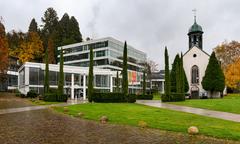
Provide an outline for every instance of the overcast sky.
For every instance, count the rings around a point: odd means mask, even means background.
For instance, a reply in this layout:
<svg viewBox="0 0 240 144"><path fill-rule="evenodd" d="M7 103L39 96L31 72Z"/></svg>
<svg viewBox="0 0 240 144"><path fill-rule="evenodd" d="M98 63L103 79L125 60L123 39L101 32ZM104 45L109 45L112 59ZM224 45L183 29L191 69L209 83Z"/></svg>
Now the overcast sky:
<svg viewBox="0 0 240 144"><path fill-rule="evenodd" d="M68 13L71 16L75 16L79 23L81 32L84 38L88 37L95 38L107 37L110 36L121 41L127 40L128 43L134 47L147 53L148 58L158 63L160 68L164 68L164 46L167 46L170 54L170 61L171 63L177 53L183 52L184 54L188 49L188 38L187 33L189 28L193 23L193 14L192 9L197 9L197 23L202 26L204 32L203 37L203 49L210 54L215 46L226 40L240 40L240 0L0 0L0 16L2 16L7 31L16 30L27 31L30 22L32 18L36 19L39 25L41 24L41 18L48 7L53 7L57 12L59 18L61 18L64 13Z"/></svg>

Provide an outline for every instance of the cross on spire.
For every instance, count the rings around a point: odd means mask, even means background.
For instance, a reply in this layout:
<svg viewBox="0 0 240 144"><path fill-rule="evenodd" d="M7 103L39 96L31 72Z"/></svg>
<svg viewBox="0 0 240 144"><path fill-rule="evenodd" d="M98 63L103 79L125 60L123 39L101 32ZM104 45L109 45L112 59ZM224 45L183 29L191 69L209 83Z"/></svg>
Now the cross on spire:
<svg viewBox="0 0 240 144"><path fill-rule="evenodd" d="M194 21L196 24L196 12L197 12L196 8L192 10L194 15Z"/></svg>

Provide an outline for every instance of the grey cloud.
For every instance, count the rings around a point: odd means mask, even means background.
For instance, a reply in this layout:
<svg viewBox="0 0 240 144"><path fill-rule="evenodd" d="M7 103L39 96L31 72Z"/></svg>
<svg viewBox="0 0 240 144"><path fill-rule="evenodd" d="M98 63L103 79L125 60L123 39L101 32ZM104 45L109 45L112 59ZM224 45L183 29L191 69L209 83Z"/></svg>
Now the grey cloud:
<svg viewBox="0 0 240 144"><path fill-rule="evenodd" d="M164 46L168 46L171 61L172 61L176 53L186 52L188 48L188 40L187 33L189 28L193 23L193 18L192 9L197 8L197 21L203 28L204 33L203 37L204 43L203 48L206 52L211 53L214 47L225 40L240 40L240 28L239 30L240 20L238 18L240 14L240 8L239 10L240 1L236 0L181 0L103 0L83 0L79 1L73 0L51 0L38 0L32 1L24 0L20 1L8 0L9 1L0 0L0 14L3 16L7 30L16 29L20 29L26 31L32 17L35 17L40 24L40 18L47 7L52 6L57 10L59 17L66 12L74 16L78 19L83 36L87 37L88 36L98 38L108 36L114 37L122 41L127 40L129 44L140 50L144 51L148 54L149 58L159 63L160 68L164 68L164 57L163 59Z"/></svg>

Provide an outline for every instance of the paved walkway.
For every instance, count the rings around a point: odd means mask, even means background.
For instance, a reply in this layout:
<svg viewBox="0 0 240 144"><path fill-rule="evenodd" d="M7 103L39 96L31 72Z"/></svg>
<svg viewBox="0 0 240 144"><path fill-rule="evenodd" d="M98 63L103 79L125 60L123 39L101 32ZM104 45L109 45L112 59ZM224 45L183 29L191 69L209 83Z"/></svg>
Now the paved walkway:
<svg viewBox="0 0 240 144"><path fill-rule="evenodd" d="M170 104L163 103L159 100L137 100L137 103L140 104L141 104L154 107L170 109L171 110L180 111L195 114L205 116L216 118L232 121L236 122L240 122L240 114L235 114L226 112L222 112L218 111L204 109L198 108L189 107L185 106L181 106Z"/></svg>
<svg viewBox="0 0 240 144"><path fill-rule="evenodd" d="M27 111L36 110L46 109L50 107L57 106L65 106L77 104L84 103L86 103L86 101L85 101L70 100L66 103L62 103L56 104L47 105L35 106L28 106L17 108L12 108L0 109L0 115L3 114L14 113Z"/></svg>

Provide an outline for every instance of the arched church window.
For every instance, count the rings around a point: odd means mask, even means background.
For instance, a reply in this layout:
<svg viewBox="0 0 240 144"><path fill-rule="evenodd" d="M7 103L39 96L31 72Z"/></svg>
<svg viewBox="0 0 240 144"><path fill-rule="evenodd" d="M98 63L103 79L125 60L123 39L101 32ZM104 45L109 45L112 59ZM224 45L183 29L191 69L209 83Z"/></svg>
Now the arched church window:
<svg viewBox="0 0 240 144"><path fill-rule="evenodd" d="M194 65L192 68L191 72L192 78L192 84L198 84L199 82L199 71L198 66Z"/></svg>

